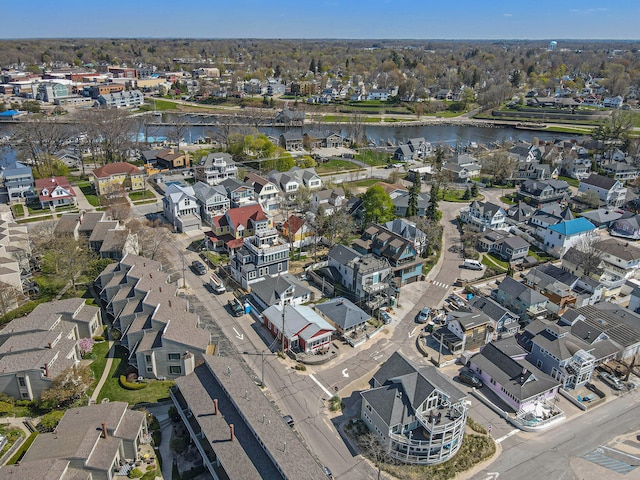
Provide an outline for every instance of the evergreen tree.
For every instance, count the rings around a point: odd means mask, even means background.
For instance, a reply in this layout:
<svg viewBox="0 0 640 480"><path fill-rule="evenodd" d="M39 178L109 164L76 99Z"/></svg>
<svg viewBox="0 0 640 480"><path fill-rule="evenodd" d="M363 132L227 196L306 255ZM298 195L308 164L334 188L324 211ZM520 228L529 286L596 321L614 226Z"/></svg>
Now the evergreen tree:
<svg viewBox="0 0 640 480"><path fill-rule="evenodd" d="M478 187L476 183L474 182L471 187L471 196L472 198L476 198L478 195Z"/></svg>
<svg viewBox="0 0 640 480"><path fill-rule="evenodd" d="M322 71L322 63L320 59L318 59L316 66L316 71L317 73L321 73Z"/></svg>
<svg viewBox="0 0 640 480"><path fill-rule="evenodd" d="M311 59L310 66L309 65L309 70L314 73L316 72L316 64L314 59Z"/></svg>
<svg viewBox="0 0 640 480"><path fill-rule="evenodd" d="M438 209L438 199L437 201L439 187L435 183L432 185L430 197L431 197L425 213L425 217L437 223L441 218L442 214Z"/></svg>
<svg viewBox="0 0 640 480"><path fill-rule="evenodd" d="M463 200L467 200L471 199L471 191L468 185L464 193L462 198Z"/></svg>
<svg viewBox="0 0 640 480"><path fill-rule="evenodd" d="M418 213L418 200L421 189L421 179L419 174L414 176L413 184L409 190L409 195L407 211L406 216L409 217L416 216Z"/></svg>

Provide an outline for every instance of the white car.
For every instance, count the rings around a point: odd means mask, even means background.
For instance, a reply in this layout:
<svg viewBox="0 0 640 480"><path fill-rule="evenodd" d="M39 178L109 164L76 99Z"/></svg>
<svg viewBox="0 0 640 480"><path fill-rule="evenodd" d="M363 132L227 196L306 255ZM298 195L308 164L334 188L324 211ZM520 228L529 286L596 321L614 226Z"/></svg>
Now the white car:
<svg viewBox="0 0 640 480"><path fill-rule="evenodd" d="M431 310L430 308L426 307L424 307L418 314L415 320L419 323L426 323L429 317Z"/></svg>

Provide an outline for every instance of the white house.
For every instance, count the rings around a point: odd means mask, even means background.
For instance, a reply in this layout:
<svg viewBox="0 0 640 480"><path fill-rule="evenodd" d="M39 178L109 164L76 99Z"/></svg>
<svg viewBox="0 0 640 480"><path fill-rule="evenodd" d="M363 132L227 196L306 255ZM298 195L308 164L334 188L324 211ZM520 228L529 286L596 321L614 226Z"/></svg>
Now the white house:
<svg viewBox="0 0 640 480"><path fill-rule="evenodd" d="M547 227L545 231L544 242L545 249L549 252L559 252L560 256L566 252L570 247L575 245L582 239L591 236L596 229L596 227L584 217L580 217L575 219L561 222Z"/></svg>
<svg viewBox="0 0 640 480"><path fill-rule="evenodd" d="M625 202L627 190L619 180L595 174L592 174L588 177L580 181L579 185L578 192L584 194L590 191L597 193L602 203L611 206L622 206Z"/></svg>
<svg viewBox="0 0 640 480"><path fill-rule="evenodd" d="M166 219L173 225L175 229L182 232L199 229L201 225L200 208L193 187L181 185L173 184L167 188L163 202L163 211Z"/></svg>
<svg viewBox="0 0 640 480"><path fill-rule="evenodd" d="M507 225L505 224L506 217L506 213L503 208L495 204L488 202L482 202L474 201L468 206L460 210L460 220L471 225L473 229L483 232L488 229L496 230L505 229Z"/></svg>

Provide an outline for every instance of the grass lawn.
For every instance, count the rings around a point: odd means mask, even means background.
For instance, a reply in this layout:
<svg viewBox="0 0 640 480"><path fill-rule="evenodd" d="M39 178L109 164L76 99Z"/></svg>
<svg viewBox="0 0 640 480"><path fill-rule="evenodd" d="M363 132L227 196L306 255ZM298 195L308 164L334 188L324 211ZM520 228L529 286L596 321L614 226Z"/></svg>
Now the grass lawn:
<svg viewBox="0 0 640 480"><path fill-rule="evenodd" d="M567 182L569 185L577 188L579 185L579 180L570 177L560 176L559 175L558 180L562 180Z"/></svg>
<svg viewBox="0 0 640 480"><path fill-rule="evenodd" d="M366 179L354 182L349 182L350 186L355 187L363 187L368 188L380 182L385 181L380 179L374 178L370 178L372 179Z"/></svg>
<svg viewBox="0 0 640 480"><path fill-rule="evenodd" d="M147 189L146 189L142 191L135 191L129 192L129 197L133 202L141 200L152 199L155 201L155 197L152 192L151 192Z"/></svg>
<svg viewBox="0 0 640 480"><path fill-rule="evenodd" d="M12 208L14 216L17 217L22 217L24 214L24 206L21 204L15 204L10 208Z"/></svg>
<svg viewBox="0 0 640 480"><path fill-rule="evenodd" d="M173 102L155 98L156 99L148 99L146 104L142 105L139 110L144 111L155 111L178 110L178 105Z"/></svg>
<svg viewBox="0 0 640 480"><path fill-rule="evenodd" d="M373 166L377 166L386 165L390 156L389 154L383 152L379 152L370 150L363 150L355 156L355 159L360 161L368 165Z"/></svg>
<svg viewBox="0 0 640 480"><path fill-rule="evenodd" d="M501 201L509 205L513 205L517 203L517 202L513 200L510 196L506 196L506 195L500 197Z"/></svg>
<svg viewBox="0 0 640 480"><path fill-rule="evenodd" d="M466 190L448 190L444 196L441 200L449 202L466 203L472 202L474 200L483 201L485 196L479 195L470 199L463 199L464 194Z"/></svg>
<svg viewBox="0 0 640 480"><path fill-rule="evenodd" d="M316 168L317 173L338 173L353 170L359 170L361 168L347 160L336 159L332 159L327 162L319 164Z"/></svg>
<svg viewBox="0 0 640 480"><path fill-rule="evenodd" d="M328 115L324 115L319 119L323 122L339 123L343 123L348 121L348 117L344 116Z"/></svg>
<svg viewBox="0 0 640 480"><path fill-rule="evenodd" d="M532 246L529 251L529 255L533 257L540 262L545 262L553 259L554 257L551 256L539 250L535 249Z"/></svg>
<svg viewBox="0 0 640 480"><path fill-rule="evenodd" d="M7 463L7 465L13 465L20 461L25 453L34 441L38 434L37 430L29 436L26 441L24 441L20 447Z"/></svg>
<svg viewBox="0 0 640 480"><path fill-rule="evenodd" d="M90 368L93 374L94 380L92 385L87 391L87 395L90 396L92 395L98 382L100 379L105 368L107 360L107 356L109 348L107 340L99 343L95 343L93 347L92 352L96 355L96 359L90 364Z"/></svg>
<svg viewBox="0 0 640 480"><path fill-rule="evenodd" d="M126 351L124 348L117 346L114 360L111 368L109 377L103 386L98 397L98 404L105 398L109 398L110 401L122 401L127 402L131 405L143 402L156 402L169 397L169 389L176 383L171 380L164 381L152 380L148 380L148 386L140 390L127 390L121 387L119 383L119 376L125 373L128 367Z"/></svg>
<svg viewBox="0 0 640 480"><path fill-rule="evenodd" d="M25 433L20 429L16 427L12 427L2 426L0 429L0 434L7 438L7 443L0 452L0 457L4 455L18 439L25 436Z"/></svg>
<svg viewBox="0 0 640 480"><path fill-rule="evenodd" d="M77 186L82 192L86 198L89 203L94 207L99 206L99 201L98 197L95 193L92 182L85 181L83 182L77 182Z"/></svg>
<svg viewBox="0 0 640 480"><path fill-rule="evenodd" d="M505 273L508 269L508 264L498 259L491 254L486 254L482 256L482 263L488 267L494 270L498 273Z"/></svg>

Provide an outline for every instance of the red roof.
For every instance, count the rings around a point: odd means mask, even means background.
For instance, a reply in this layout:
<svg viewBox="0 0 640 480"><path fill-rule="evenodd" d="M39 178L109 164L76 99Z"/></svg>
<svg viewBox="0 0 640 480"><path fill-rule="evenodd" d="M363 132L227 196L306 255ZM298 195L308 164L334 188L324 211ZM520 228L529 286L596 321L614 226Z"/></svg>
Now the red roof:
<svg viewBox="0 0 640 480"><path fill-rule="evenodd" d="M303 219L295 215L291 215L287 221L283 225L283 230L287 230L289 232L294 234L298 232L302 227L304 223Z"/></svg>
<svg viewBox="0 0 640 480"><path fill-rule="evenodd" d="M66 177L62 176L58 177L52 177L36 179L35 184L37 190L41 201L47 201L52 200L51 194L55 189L56 187L60 187L68 191L69 195L56 196L55 199L70 198L75 198L76 196L75 192L69 183ZM47 195L42 194L43 189L47 189Z"/></svg>
<svg viewBox="0 0 640 480"><path fill-rule="evenodd" d="M254 222L259 221L265 221L268 219L264 212L259 204L254 204L241 207L233 208L228 210L225 215L227 219L228 225L232 227L234 232L240 224L245 228L249 228L249 222L250 220ZM220 225L226 225L226 222L220 221ZM215 217L211 220L214 221L219 217Z"/></svg>
<svg viewBox="0 0 640 480"><path fill-rule="evenodd" d="M227 242L226 241L226 246L230 249L234 249L242 247L244 243L244 238L240 238L238 239L234 239Z"/></svg>
<svg viewBox="0 0 640 480"><path fill-rule="evenodd" d="M104 165L104 166L94 170L93 171L94 176L98 178L107 178L113 175L121 174L125 173L130 175L142 173L140 169L134 165L127 162L117 162Z"/></svg>

